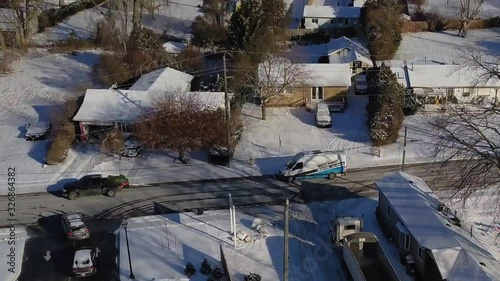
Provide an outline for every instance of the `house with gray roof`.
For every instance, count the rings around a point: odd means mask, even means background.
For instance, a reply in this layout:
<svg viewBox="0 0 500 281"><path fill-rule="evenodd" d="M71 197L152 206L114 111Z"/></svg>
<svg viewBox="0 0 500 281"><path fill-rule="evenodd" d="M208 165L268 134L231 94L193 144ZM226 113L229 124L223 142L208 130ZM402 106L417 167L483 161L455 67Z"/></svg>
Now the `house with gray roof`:
<svg viewBox="0 0 500 281"><path fill-rule="evenodd" d="M431 281L489 281L500 280L500 263L468 232L460 226L460 220L453 216L421 178L402 172L392 172L375 183L379 193L379 199L377 209L377 218L387 237L391 239L398 249L402 262L413 259L415 272L422 280Z"/></svg>

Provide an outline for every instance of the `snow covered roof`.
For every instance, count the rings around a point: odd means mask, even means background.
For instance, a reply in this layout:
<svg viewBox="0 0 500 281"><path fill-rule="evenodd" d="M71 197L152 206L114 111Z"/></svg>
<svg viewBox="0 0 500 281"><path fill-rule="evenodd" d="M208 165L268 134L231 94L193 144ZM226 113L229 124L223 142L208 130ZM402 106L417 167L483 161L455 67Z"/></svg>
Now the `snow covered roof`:
<svg viewBox="0 0 500 281"><path fill-rule="evenodd" d="M437 266L443 278L449 281L478 281L497 280L494 276L500 276L500 264L479 242L472 238L462 229L448 223L446 218L437 211L437 206L440 202L430 188L421 178L401 172L392 172L375 183L379 191L383 195L408 231L419 245L431 251Z"/></svg>
<svg viewBox="0 0 500 281"><path fill-rule="evenodd" d="M411 88L444 88L467 87L500 87L500 81L498 80L480 81L480 78L483 74L482 70L475 67L465 67L458 65L423 64L417 64L407 63L407 74L403 67L400 71L398 68L393 68L393 71L404 74L408 84L404 86Z"/></svg>
<svg viewBox="0 0 500 281"><path fill-rule="evenodd" d="M165 43L164 42L163 46L165 50L169 53L177 54L183 51L187 46L187 43L169 41Z"/></svg>
<svg viewBox="0 0 500 281"><path fill-rule="evenodd" d="M341 87L346 87L351 86L351 72L350 65L346 63L333 64L315 63L313 64L302 64L308 72L309 77L308 81L311 86L324 87L330 86Z"/></svg>
<svg viewBox="0 0 500 281"><path fill-rule="evenodd" d="M128 90L137 91L161 92L172 91L190 91L190 84L194 77L192 75L167 67L142 75Z"/></svg>
<svg viewBox="0 0 500 281"><path fill-rule="evenodd" d="M82 105L73 119L73 121L94 122L134 122L142 115L152 108L153 103L162 95L143 91L120 90L114 89L87 89ZM194 100L199 101L209 109L224 108L224 92L185 92L178 95L192 96ZM167 95L169 93L161 93Z"/></svg>
<svg viewBox="0 0 500 281"><path fill-rule="evenodd" d="M354 61L361 61L373 66L368 49L359 43L356 42L344 36L339 38L331 40L327 45L328 54L330 63L350 63Z"/></svg>
<svg viewBox="0 0 500 281"><path fill-rule="evenodd" d="M142 91L125 90L111 89L87 89L82 105L75 116L74 115L73 121L84 121L107 122L133 122L140 116L145 113L151 108L153 95L150 93Z"/></svg>
<svg viewBox="0 0 500 281"><path fill-rule="evenodd" d="M332 6L307 5L304 8L303 18L327 18L331 19L336 18L359 18L361 9L360 7L354 7Z"/></svg>

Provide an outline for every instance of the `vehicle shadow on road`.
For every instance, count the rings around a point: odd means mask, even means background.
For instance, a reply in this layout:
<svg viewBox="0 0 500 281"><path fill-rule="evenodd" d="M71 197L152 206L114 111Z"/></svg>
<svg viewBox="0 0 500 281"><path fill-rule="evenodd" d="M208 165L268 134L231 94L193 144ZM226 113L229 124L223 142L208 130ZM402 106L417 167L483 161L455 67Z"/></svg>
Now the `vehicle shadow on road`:
<svg viewBox="0 0 500 281"><path fill-rule="evenodd" d="M58 197L62 197L62 191L65 184L71 182L78 180L79 179L73 178L66 178L68 179L64 179L60 180L56 183L48 186L46 190L47 190L47 192L53 195Z"/></svg>

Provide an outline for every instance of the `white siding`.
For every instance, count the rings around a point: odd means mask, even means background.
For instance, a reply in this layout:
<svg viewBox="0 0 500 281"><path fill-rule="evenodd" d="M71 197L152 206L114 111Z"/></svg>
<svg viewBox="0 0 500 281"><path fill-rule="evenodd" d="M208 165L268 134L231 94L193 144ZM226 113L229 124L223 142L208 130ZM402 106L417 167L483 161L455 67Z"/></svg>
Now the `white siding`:
<svg viewBox="0 0 500 281"><path fill-rule="evenodd" d="M348 19L332 18L334 19L328 18L320 18L316 19L312 18L305 18L305 20L304 25L306 29L321 28L333 28L352 27L356 25L357 20L355 19ZM312 21L317 19L317 23Z"/></svg>
<svg viewBox="0 0 500 281"><path fill-rule="evenodd" d="M475 98L479 97L488 98L492 100L496 98L500 98L500 88L479 88L475 89L467 88L454 88L453 91L454 96L456 97L459 102L467 103L472 101Z"/></svg>

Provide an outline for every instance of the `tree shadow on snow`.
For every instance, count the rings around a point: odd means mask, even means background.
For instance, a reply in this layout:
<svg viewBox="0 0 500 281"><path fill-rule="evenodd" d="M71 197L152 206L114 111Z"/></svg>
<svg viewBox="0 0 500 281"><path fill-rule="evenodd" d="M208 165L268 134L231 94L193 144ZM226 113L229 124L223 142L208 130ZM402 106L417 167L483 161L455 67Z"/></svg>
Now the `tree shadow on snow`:
<svg viewBox="0 0 500 281"><path fill-rule="evenodd" d="M294 108L290 109L290 112L294 117L298 119L303 123L310 126L316 126L315 121L315 117L314 113L307 111L305 108L301 107L296 107L298 108Z"/></svg>

